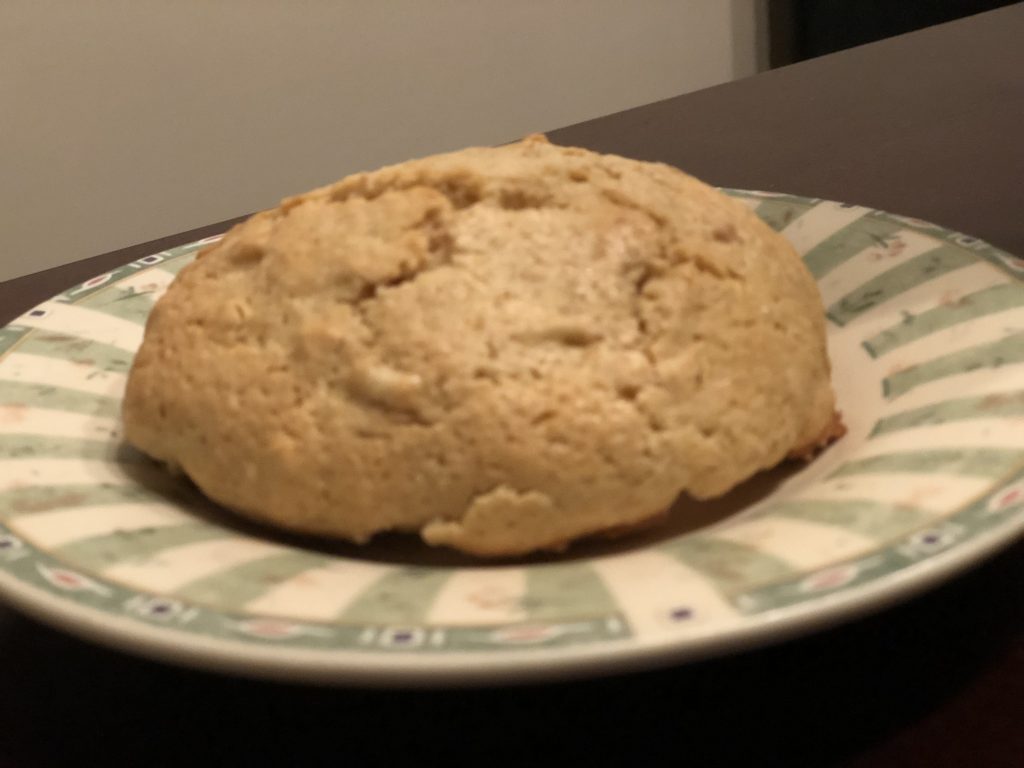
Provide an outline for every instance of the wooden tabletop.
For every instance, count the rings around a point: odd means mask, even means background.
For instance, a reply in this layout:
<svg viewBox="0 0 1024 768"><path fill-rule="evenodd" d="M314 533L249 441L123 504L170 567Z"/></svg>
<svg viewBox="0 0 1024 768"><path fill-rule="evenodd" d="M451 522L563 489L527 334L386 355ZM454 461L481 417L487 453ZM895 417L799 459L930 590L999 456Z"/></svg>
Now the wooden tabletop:
<svg viewBox="0 0 1024 768"><path fill-rule="evenodd" d="M400 765L431 760L486 765L571 764L591 754L622 765L670 762L675 765L1024 766L1024 543L1019 542L971 572L908 603L847 625L777 646L678 668L580 682L468 691L375 692L265 683L170 667L87 644L0 607L0 766L87 764L178 765L186 763ZM671 163L721 186L782 191L867 205L932 221L977 236L1016 254L1024 254L1024 223L1019 186L1024 170L1024 4L551 132L554 141ZM225 222L0 284L0 323L76 282L148 253L223 230Z"/></svg>

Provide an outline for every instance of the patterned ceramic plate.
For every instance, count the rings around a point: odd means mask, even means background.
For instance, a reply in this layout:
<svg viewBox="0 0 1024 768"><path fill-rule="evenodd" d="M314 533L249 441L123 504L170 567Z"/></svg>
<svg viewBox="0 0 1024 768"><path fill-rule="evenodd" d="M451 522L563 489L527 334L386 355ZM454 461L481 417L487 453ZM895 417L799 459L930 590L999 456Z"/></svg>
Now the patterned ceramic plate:
<svg viewBox="0 0 1024 768"><path fill-rule="evenodd" d="M966 235L861 207L796 197L732 191L796 245L817 277L828 311L835 381L850 433L809 466L781 468L710 504L680 502L668 526L637 538L574 547L567 555L498 564L468 561L394 536L363 549L287 538L236 521L120 443L118 413L125 377L151 307L201 242L153 255L86 282L28 312L0 332L0 592L22 609L73 632L163 659L255 675L318 681L384 684L450 684L577 675L681 661L796 634L873 609L933 584L1013 541L1024 525L1024 263Z"/></svg>

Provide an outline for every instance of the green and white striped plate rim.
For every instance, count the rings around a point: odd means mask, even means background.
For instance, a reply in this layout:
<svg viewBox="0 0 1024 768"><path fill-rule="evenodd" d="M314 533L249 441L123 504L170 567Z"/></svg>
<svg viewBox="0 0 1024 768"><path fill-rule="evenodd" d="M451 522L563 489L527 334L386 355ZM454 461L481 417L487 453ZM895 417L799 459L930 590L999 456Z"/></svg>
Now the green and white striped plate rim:
<svg viewBox="0 0 1024 768"><path fill-rule="evenodd" d="M166 476L120 441L119 404L127 373L152 305L206 240L154 254L81 284L34 308L0 331L0 590L10 601L38 617L92 638L169 660L256 675L328 682L447 684L562 676L680 661L795 634L869 610L936 582L1016 539L1024 523L1024 262L978 240L922 221L846 204L787 195L729 190L795 244L818 281L827 308L835 381L850 433L814 462L734 504L729 515L693 532L665 532L596 549L576 548L562 558L495 564L440 561L428 551L399 560L352 548L328 551L263 536L210 515L193 489Z"/></svg>

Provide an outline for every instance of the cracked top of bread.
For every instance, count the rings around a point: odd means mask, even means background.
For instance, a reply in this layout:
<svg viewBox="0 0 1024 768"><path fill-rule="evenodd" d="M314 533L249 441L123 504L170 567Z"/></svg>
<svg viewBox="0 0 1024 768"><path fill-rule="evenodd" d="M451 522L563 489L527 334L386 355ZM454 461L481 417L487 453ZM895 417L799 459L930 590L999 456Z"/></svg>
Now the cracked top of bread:
<svg viewBox="0 0 1024 768"><path fill-rule="evenodd" d="M288 529L364 542L384 530L419 532L423 540L487 557L559 548L579 536L631 527L666 510L680 493L712 498L788 456L805 453L832 435L835 416L822 305L815 282L790 244L743 205L672 167L549 144L542 135L500 148L473 148L381 168L292 198L239 224L185 268L154 308L128 382L123 411L126 439L142 451L185 472L209 497L247 516Z"/></svg>

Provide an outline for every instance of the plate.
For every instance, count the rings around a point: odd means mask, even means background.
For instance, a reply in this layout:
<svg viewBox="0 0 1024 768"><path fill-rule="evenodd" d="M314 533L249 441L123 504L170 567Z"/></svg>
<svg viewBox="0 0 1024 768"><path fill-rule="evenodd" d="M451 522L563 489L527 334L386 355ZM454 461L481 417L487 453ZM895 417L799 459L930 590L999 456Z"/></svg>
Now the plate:
<svg viewBox="0 0 1024 768"><path fill-rule="evenodd" d="M206 240L154 254L83 283L36 307L0 331L0 593L20 609L71 632L163 660L255 676L329 683L389 685L443 685L504 682L588 675L681 662L798 635L875 609L929 587L1015 540L1024 526L1024 263L979 240L921 221L845 204L787 195L729 190L796 245L819 284L827 310L835 384L850 433L810 465L766 473L710 505L680 501L667 526L619 542L580 544L563 555L498 563L473 562L399 537L384 537L365 549L279 536L223 514L184 482L174 481L120 441L119 408L126 375L152 305Z"/></svg>

